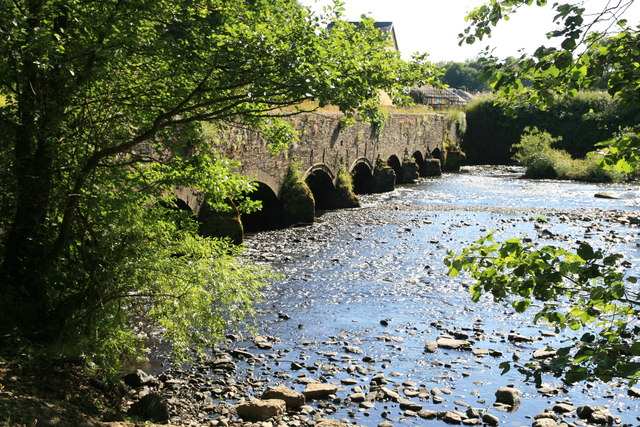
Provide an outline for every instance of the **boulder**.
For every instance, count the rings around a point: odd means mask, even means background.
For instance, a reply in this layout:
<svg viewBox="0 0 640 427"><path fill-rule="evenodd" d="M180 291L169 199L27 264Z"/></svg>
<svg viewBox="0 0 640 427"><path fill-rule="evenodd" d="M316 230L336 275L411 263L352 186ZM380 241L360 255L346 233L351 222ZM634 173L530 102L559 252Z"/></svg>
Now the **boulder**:
<svg viewBox="0 0 640 427"><path fill-rule="evenodd" d="M135 371L124 376L124 380L125 384L133 388L136 388L144 386L156 386L160 383L157 379L147 374L143 371L139 369Z"/></svg>
<svg viewBox="0 0 640 427"><path fill-rule="evenodd" d="M515 406L519 405L520 401L520 397L522 393L517 389L510 387L502 387L495 392L496 399L496 403L499 403L511 406Z"/></svg>
<svg viewBox="0 0 640 427"><path fill-rule="evenodd" d="M145 420L149 420L153 422L160 423L166 422L170 417L167 400L158 394L156 393L150 393L141 398L140 400L132 405L128 411L129 415L141 417Z"/></svg>
<svg viewBox="0 0 640 427"><path fill-rule="evenodd" d="M258 400L260 399L252 399L247 402L242 402L236 406L236 411L239 417L245 420L258 421L264 421L273 417L285 414L286 410L286 403L284 400L276 399Z"/></svg>
<svg viewBox="0 0 640 427"><path fill-rule="evenodd" d="M330 384L315 384L311 383L313 384L308 384L302 393L307 400L320 399L327 399L330 395L335 394L337 390L337 386Z"/></svg>
<svg viewBox="0 0 640 427"><path fill-rule="evenodd" d="M265 391L262 396L262 400L277 399L285 401L286 405L288 409L295 409L299 408L305 404L305 396L302 394L288 388L284 386L269 386Z"/></svg>

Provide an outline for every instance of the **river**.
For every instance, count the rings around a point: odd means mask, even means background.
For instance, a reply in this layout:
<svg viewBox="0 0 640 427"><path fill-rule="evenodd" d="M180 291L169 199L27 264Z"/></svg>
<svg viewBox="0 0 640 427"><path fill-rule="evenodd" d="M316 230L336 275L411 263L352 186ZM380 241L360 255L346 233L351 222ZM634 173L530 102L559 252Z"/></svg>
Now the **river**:
<svg viewBox="0 0 640 427"><path fill-rule="evenodd" d="M640 209L640 187L632 184L590 184L571 182L523 180L516 170L477 167L399 188L391 193L361 197L363 208L323 213L313 226L252 234L246 241L249 256L274 268L285 276L268 290L258 318L259 334L272 338L274 354L268 362L250 367L251 375L262 380L263 385L284 384L299 391L305 387L294 380L301 376L337 383L348 378L335 403L321 404L321 410L335 418L361 425L376 425L384 420L400 425L437 425L440 421L427 421L404 414L395 403L378 403L366 409L343 402L356 386L366 390L372 376L382 373L395 390L414 392L440 389L441 403L422 398L424 409L464 411L466 405L486 410L499 417L506 426L531 425L532 417L559 402L607 406L628 425L639 424L640 400L627 398L625 384L579 384L556 396L544 397L515 370L501 376L498 366L503 360L528 359L534 350L557 341L546 325L531 325L531 314L515 315L512 309L485 299L476 304L469 299L469 278L449 279L442 261L447 250L457 251L490 231L502 238L526 236L549 243L571 246L582 240L623 253L633 265L640 265L636 226L623 225L603 219L604 213L613 218ZM435 353L424 352L425 342L455 331L466 333L475 339L474 347L489 349L502 356L476 356L468 351L438 349ZM511 384L523 392L522 405L512 413L492 409L496 389ZM534 344L514 344L505 338L512 331L537 339ZM541 234L536 217L547 217L544 227L549 233ZM596 193L611 193L616 199L595 198ZM563 386L555 378L544 378L552 386ZM299 371L291 369L291 361L303 368ZM364 366L362 373L348 366Z"/></svg>

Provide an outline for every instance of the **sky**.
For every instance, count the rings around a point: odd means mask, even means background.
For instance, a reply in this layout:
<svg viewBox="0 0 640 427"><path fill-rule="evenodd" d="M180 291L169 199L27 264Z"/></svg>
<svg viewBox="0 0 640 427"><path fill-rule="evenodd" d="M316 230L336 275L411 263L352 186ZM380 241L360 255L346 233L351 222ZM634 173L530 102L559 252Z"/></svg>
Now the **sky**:
<svg viewBox="0 0 640 427"><path fill-rule="evenodd" d="M476 58L482 50L489 45L494 49L493 54L498 57L517 56L520 49L530 54L543 43L549 47L550 43L545 34L555 28L552 22L554 14L550 7L554 2L550 0L547 7L530 6L515 15L508 21L503 21L494 30L491 38L478 41L473 45L458 46L458 35L467 27L464 18L468 12L486 2L482 0L343 0L345 4L345 12L347 20L359 20L362 14L366 14L378 21L393 21L398 44L403 58L408 59L413 52L428 53L432 62L449 61L463 61ZM636 1L627 14L630 22L640 23L640 1ZM303 4L311 7L319 13L323 6L333 2L326 0L298 0ZM592 11L606 4L607 0L584 0L587 11Z"/></svg>

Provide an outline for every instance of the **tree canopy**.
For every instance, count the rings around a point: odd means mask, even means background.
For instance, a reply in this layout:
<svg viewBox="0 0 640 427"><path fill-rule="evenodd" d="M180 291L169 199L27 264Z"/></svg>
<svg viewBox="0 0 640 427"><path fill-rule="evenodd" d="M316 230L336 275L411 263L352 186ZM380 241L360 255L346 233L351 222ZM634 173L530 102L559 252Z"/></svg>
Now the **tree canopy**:
<svg viewBox="0 0 640 427"><path fill-rule="evenodd" d="M477 61L468 61L464 62L449 62L437 64L444 68L444 73L441 78L441 82L451 87L474 92L480 92L489 91L491 88L488 83L484 81L483 71L483 67L481 63Z"/></svg>
<svg viewBox="0 0 640 427"><path fill-rule="evenodd" d="M275 148L284 147L296 137L281 118L301 111L299 102L310 99L339 106L349 117L356 113L367 120L381 120L377 108L380 89L402 104L404 86L435 83L437 72L422 56L409 63L383 47L389 42L368 18L356 25L342 21L339 1L318 17L293 0L107 0L93 3L75 0L0 0L0 115L0 254L0 314L2 331L39 340L84 339L92 345L87 357L120 354L137 340L129 322L135 316L162 326L166 336L185 349L189 342L204 343L221 336L223 329L249 313L251 302L257 300L265 272L238 261L228 243L199 237L191 215L175 208L173 189L180 186L204 192L207 202L223 210L226 200L233 199L243 209L256 209L244 196L253 189L249 178L233 175L234 163L215 157L201 136L200 123L206 120L218 126L242 123L265 133Z"/></svg>

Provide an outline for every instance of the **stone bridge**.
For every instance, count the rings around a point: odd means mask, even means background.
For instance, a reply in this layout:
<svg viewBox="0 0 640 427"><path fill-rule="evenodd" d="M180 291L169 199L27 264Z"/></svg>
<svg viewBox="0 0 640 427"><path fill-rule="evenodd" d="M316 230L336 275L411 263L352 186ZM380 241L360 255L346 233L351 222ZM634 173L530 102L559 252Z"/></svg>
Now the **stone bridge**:
<svg viewBox="0 0 640 427"><path fill-rule="evenodd" d="M300 133L300 140L285 152L275 156L270 155L265 140L258 134L246 129L233 128L218 138L221 142L217 151L224 156L242 162L238 172L253 179L259 185L252 198L262 201L263 207L261 212L241 217L244 228L249 231L291 225L297 221L282 221L283 195L282 190L285 177L293 159L297 159L302 176L312 192L316 210L341 207L332 202L336 188L338 173L341 168L351 173L356 193L382 192L392 190L395 183L411 182L420 176L440 174L439 162L432 159L444 160L443 141L458 142L456 123L441 114L390 114L382 130L358 121L354 126L346 127L340 121L342 114L334 113L296 115L290 119L294 127ZM386 180L376 176L382 169L386 169ZM437 171L430 170L435 162ZM204 234L219 234L213 231Z"/></svg>

